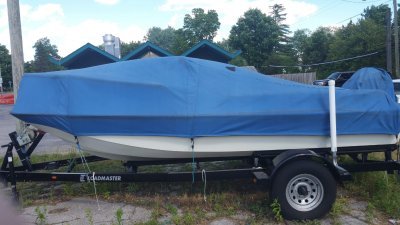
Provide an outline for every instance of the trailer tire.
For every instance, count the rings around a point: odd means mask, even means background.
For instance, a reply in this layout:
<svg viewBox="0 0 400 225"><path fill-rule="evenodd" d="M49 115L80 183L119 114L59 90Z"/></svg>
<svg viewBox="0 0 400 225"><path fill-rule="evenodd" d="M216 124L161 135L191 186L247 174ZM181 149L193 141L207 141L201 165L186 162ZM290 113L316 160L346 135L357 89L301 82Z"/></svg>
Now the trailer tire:
<svg viewBox="0 0 400 225"><path fill-rule="evenodd" d="M336 198L336 190L337 192L336 182L329 169L320 163L310 160L293 161L278 170L273 179L272 187L270 193L271 200L277 199L280 204L282 216L286 219L291 220L304 220L321 218L329 212Z"/></svg>

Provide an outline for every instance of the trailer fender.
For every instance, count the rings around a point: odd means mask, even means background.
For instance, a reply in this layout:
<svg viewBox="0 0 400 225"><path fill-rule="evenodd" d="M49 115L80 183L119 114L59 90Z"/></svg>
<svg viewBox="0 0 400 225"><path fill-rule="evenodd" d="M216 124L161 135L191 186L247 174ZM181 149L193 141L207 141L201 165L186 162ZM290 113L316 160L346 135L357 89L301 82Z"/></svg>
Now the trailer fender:
<svg viewBox="0 0 400 225"><path fill-rule="evenodd" d="M337 182L342 185L342 181L340 173L336 167L327 159L321 156L310 150L302 149L298 150L289 150L282 153L277 156L273 159L273 163L274 167L272 171L270 176L271 180L270 184L273 184L275 176L279 170L283 168L287 165L295 161L306 159L307 160L311 160L319 163L324 166L328 168Z"/></svg>

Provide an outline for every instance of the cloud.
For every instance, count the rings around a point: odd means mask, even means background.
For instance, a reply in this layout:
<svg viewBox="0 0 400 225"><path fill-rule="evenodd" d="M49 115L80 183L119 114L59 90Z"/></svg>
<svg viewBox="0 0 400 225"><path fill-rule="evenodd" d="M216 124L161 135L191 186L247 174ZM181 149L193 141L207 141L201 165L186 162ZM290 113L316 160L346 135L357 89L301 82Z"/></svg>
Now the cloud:
<svg viewBox="0 0 400 225"><path fill-rule="evenodd" d="M36 21L47 20L51 19L53 17L60 17L64 16L63 10L60 4L45 4L43 5L39 5L38 7L31 11L27 13L25 12L21 14L23 15L27 15L28 17L28 19ZM22 5L25 6L27 5Z"/></svg>
<svg viewBox="0 0 400 225"><path fill-rule="evenodd" d="M252 8L258 8L267 15L271 12L270 6L277 4L282 4L286 8L287 18L286 23L290 25L305 17L315 13L318 8L316 5L302 1L294 0L284 0L286 1L278 0L166 0L159 8L160 11L176 12L175 14L171 19L172 22L175 18L180 18L176 15L181 12L181 18L183 18L183 14L187 14L194 8L202 8L206 10L215 9L219 15L219 19L221 23L221 27L219 31L216 39L220 40L227 37L231 28L244 13L246 11Z"/></svg>
<svg viewBox="0 0 400 225"><path fill-rule="evenodd" d="M181 22L182 20L183 22L183 15L181 14L174 14L170 19L167 24L167 25L172 27L176 27L180 26Z"/></svg>
<svg viewBox="0 0 400 225"><path fill-rule="evenodd" d="M93 0L97 3L107 5L114 5L118 3L120 1L118 0Z"/></svg>
<svg viewBox="0 0 400 225"><path fill-rule="evenodd" d="M92 19L87 19L73 25L64 15L61 5L55 4L46 4L33 7L31 5L21 4L20 7L21 14L22 32L24 55L25 61L33 60L34 50L32 47L37 40L44 37L48 37L52 44L57 45L60 56L64 57L71 53L88 42L97 45L102 44L102 36L106 33L111 33L116 36L120 37L122 41L128 42L134 40L142 40L147 30L135 25L131 25L123 26L118 23L104 20ZM7 11L6 6L0 5L0 44L6 45L10 50Z"/></svg>
<svg viewBox="0 0 400 225"><path fill-rule="evenodd" d="M103 43L102 36L106 33L110 33L121 38L121 40L127 42L133 40L141 40L145 34L145 30L137 26L132 25L132 26L123 27L116 23L103 20L88 19L77 24L68 26L61 20L57 20L51 21L35 29L27 31L27 35L24 36L24 50L27 50L26 58L30 57L31 59L34 54L34 50L32 48L33 43L40 38L45 36L49 38L53 44L58 45L59 55L64 57L71 53L83 45L89 42L97 46Z"/></svg>

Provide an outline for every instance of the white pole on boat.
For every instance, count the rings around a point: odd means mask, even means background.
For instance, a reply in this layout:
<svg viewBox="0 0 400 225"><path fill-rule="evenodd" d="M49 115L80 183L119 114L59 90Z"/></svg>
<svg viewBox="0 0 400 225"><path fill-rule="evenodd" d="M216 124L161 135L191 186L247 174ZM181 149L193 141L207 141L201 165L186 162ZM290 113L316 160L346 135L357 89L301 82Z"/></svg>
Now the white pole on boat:
<svg viewBox="0 0 400 225"><path fill-rule="evenodd" d="M330 127L331 145L331 149L333 161L333 165L338 166L337 161L337 139L336 120L336 109L335 90L335 82L334 80L330 80L328 81L329 89L329 105L330 123Z"/></svg>

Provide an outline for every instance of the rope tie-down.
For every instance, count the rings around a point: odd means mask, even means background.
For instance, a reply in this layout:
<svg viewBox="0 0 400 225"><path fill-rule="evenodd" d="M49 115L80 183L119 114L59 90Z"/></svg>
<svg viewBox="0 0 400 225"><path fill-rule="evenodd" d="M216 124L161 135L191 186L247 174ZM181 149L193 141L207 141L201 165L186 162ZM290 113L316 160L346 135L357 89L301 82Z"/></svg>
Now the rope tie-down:
<svg viewBox="0 0 400 225"><path fill-rule="evenodd" d="M196 167L195 156L194 147L195 143L193 138L191 138L191 142L192 160L192 187L195 181L195 175ZM206 203L206 181L207 183L206 176L206 170L204 169L202 169L201 173L202 177L203 187L203 198Z"/></svg>
<svg viewBox="0 0 400 225"><path fill-rule="evenodd" d="M96 199L97 207L98 205L98 210L100 210L100 207L98 198L96 185L95 180L95 172L92 172L91 171L86 159L81 148L78 137L76 136L75 135L75 139L79 155L80 155L81 161L84 165L84 168L86 168L88 173L87 177L88 182L90 182L90 180L94 181L93 182L93 187ZM91 179L90 179L89 175L91 172Z"/></svg>

